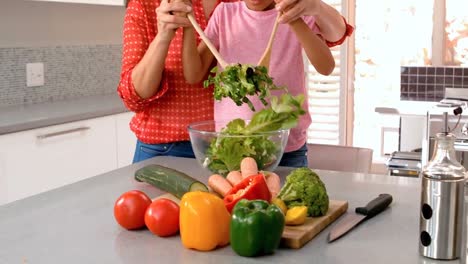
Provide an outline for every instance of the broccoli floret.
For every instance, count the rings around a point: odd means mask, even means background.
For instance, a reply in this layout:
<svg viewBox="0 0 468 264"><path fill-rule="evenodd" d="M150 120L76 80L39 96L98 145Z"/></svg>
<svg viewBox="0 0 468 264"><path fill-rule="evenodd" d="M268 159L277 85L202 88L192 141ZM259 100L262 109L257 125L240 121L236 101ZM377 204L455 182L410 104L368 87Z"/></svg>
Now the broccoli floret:
<svg viewBox="0 0 468 264"><path fill-rule="evenodd" d="M304 205L308 207L308 215L313 217L325 215L327 213L329 205L329 200L326 189L324 184L316 173L307 167L304 167L293 170L286 178L286 182L278 194L278 198L284 201L289 208L296 206Z"/></svg>

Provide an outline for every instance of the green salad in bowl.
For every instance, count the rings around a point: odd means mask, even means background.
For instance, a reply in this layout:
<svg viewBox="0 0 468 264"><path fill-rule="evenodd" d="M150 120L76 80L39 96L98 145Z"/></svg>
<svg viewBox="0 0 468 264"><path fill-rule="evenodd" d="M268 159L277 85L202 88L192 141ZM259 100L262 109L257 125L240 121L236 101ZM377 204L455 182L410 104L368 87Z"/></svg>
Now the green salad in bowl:
<svg viewBox="0 0 468 264"><path fill-rule="evenodd" d="M285 147L289 136L289 129L296 126L300 115L305 114L301 106L304 100L304 95L299 95L295 97L288 94L283 94L280 98L272 97L271 102L271 106L254 113L251 120L235 119L228 122L203 121L190 124L188 128L190 139L196 158L201 165L214 173L226 176L231 171L240 169L240 162L245 157L251 157L255 159L259 170L264 170L273 171L278 165L284 152Z"/></svg>

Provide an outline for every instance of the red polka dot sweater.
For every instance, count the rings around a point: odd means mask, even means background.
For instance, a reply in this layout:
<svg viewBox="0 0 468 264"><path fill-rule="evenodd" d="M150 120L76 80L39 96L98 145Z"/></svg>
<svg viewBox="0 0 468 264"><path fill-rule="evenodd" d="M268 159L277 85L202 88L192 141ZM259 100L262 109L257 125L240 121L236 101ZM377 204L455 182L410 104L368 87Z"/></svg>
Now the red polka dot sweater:
<svg viewBox="0 0 468 264"><path fill-rule="evenodd" d="M124 22L123 56L122 61L121 79L118 88L118 92L127 108L136 113L130 123L130 127L140 141L150 144L164 143L187 140L189 139L187 127L192 121L213 120L213 100L212 89L203 88L202 83L194 85L187 84L184 79L181 58L181 51L183 30L179 28L170 46L166 60L160 88L155 95L144 100L137 94L133 85L131 74L133 69L144 55L148 47L157 34L156 7L160 5L160 0L131 0L128 5ZM201 1L193 1L194 16L202 28L206 27L207 23Z"/></svg>

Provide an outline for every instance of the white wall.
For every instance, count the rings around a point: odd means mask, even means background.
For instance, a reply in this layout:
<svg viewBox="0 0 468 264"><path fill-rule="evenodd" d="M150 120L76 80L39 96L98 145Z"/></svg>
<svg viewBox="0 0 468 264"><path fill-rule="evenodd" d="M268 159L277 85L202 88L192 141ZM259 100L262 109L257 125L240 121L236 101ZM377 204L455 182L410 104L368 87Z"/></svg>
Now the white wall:
<svg viewBox="0 0 468 264"><path fill-rule="evenodd" d="M125 11L125 7L121 6L108 6L80 4L45 2L38 2L26 0L0 0L0 47L33 47L65 45L121 44L122 40L122 28Z"/></svg>

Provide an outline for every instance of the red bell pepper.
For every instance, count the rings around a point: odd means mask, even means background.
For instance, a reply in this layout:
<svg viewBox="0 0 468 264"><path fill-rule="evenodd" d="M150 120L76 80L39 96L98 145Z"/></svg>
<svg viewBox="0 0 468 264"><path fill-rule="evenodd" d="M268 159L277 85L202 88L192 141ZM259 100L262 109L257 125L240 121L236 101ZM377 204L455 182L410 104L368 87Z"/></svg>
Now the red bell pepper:
<svg viewBox="0 0 468 264"><path fill-rule="evenodd" d="M269 189L265 180L265 176L261 173L256 175L252 175L244 179L240 182L231 188L224 198L224 202L227 209L230 213L237 202L242 199L253 200L257 199L264 200L270 202L271 198L271 194Z"/></svg>

